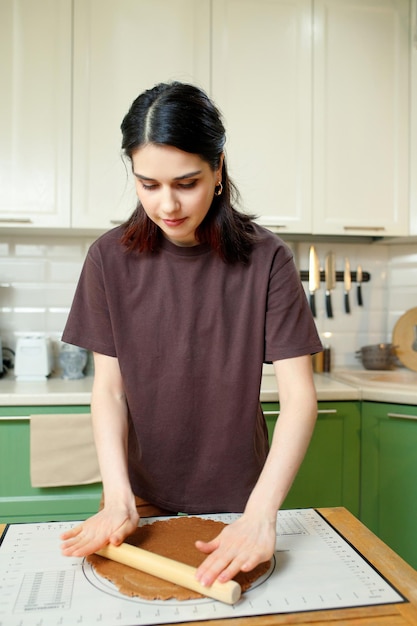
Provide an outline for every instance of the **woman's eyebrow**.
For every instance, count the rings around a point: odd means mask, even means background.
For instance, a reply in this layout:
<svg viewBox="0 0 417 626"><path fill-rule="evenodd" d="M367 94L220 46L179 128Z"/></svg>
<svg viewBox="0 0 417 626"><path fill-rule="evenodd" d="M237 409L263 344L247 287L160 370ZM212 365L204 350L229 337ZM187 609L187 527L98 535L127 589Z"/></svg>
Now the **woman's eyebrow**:
<svg viewBox="0 0 417 626"><path fill-rule="evenodd" d="M202 171L201 170L198 170L191 172L174 178L174 180L180 180L194 177L195 176L201 174Z"/></svg>
<svg viewBox="0 0 417 626"><path fill-rule="evenodd" d="M197 175L201 174L201 170L195 170L197 171L190 172L179 176L174 178L173 180L181 180L191 178ZM139 173L135 172L133 172L134 176L137 178L141 180L152 181L156 180L156 179L148 177Z"/></svg>

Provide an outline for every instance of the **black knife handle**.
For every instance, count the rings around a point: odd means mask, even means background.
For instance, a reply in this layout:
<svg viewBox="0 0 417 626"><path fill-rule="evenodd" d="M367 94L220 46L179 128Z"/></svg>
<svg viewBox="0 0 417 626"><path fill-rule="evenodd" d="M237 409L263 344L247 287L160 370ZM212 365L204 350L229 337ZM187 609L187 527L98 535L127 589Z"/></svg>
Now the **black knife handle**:
<svg viewBox="0 0 417 626"><path fill-rule="evenodd" d="M332 309L331 296L330 292L326 292L326 309L327 317L332 318L333 318L333 313Z"/></svg>
<svg viewBox="0 0 417 626"><path fill-rule="evenodd" d="M313 317L316 318L317 315L316 312L315 293L310 293L310 306Z"/></svg>
<svg viewBox="0 0 417 626"><path fill-rule="evenodd" d="M359 306L363 306L362 292L361 285L362 284L358 284L357 287L357 301Z"/></svg>
<svg viewBox="0 0 417 626"><path fill-rule="evenodd" d="M344 297L345 311L348 315L351 311L350 308L349 293L347 292L345 292Z"/></svg>

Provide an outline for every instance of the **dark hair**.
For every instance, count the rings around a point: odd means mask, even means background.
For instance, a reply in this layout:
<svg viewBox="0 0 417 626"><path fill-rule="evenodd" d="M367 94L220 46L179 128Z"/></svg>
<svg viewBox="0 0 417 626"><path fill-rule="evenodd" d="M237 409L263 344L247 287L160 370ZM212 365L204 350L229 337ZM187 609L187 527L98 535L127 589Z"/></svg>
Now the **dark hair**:
<svg viewBox="0 0 417 626"><path fill-rule="evenodd" d="M220 113L205 92L193 85L176 82L167 84L161 83L139 95L132 104L121 125L122 135L122 147L125 155L131 160L134 152L139 148L147 144L165 145L174 147L186 152L198 155L207 162L213 171L218 168L224 150L225 132ZM215 195L207 215L196 231L196 238L201 243L208 243L227 262L248 262L255 237L251 216L239 212L231 205L238 200L238 192L228 175L226 162L224 158L222 168L222 180L223 190L220 196ZM125 229L122 240L129 250L156 252L160 247L163 233L154 222L150 220L139 202L134 212L124 225Z"/></svg>

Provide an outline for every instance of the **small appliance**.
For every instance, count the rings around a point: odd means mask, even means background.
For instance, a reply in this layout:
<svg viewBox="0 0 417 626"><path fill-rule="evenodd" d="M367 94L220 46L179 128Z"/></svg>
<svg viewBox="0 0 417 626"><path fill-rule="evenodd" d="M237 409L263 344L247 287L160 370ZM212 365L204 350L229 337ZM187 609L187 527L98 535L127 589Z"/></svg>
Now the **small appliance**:
<svg viewBox="0 0 417 626"><path fill-rule="evenodd" d="M15 376L18 381L41 381L46 379L51 373L53 364L51 344L50 339L44 336L38 335L26 335L18 338L16 347L15 360Z"/></svg>

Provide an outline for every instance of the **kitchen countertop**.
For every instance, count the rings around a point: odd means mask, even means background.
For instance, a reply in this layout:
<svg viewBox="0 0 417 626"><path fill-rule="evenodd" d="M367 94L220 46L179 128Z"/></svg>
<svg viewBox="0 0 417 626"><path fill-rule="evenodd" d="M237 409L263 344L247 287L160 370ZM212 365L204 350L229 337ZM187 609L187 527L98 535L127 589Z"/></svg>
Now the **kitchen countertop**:
<svg viewBox="0 0 417 626"><path fill-rule="evenodd" d="M336 369L329 374L314 374L314 380L319 401L347 401L351 400L383 402L398 404L417 405L417 372L404 368L386 371L378 370L367 370L363 368ZM277 401L276 382L273 373L273 366L265 365L262 383L261 396L261 401Z"/></svg>
<svg viewBox="0 0 417 626"><path fill-rule="evenodd" d="M91 396L93 377L89 376L78 380L65 380L59 377L53 377L49 378L44 381L18 381L12 376L8 376L0 380L0 406L44 406L55 405L59 406L66 405L89 405Z"/></svg>
<svg viewBox="0 0 417 626"><path fill-rule="evenodd" d="M314 374L314 380L319 401L358 401L365 400L413 405L417 405L417 373L404 369L400 369L393 371L375 371L353 368L336 370L329 374ZM13 375L0 379L0 406L38 406L89 405L90 401L93 378L89 376L79 380L67 380L57 377L52 377L44 381L30 382L16 381ZM277 402L279 398L272 366L265 365L261 388L261 402Z"/></svg>
<svg viewBox="0 0 417 626"><path fill-rule="evenodd" d="M357 369L343 369L332 371L332 379L341 381L346 384L353 385L360 391L360 400L391 403L398 404L417 405L417 372L402 368L385 371Z"/></svg>
<svg viewBox="0 0 417 626"><path fill-rule="evenodd" d="M356 400L360 399L360 392L358 388L348 383L345 383L335 379L330 374L314 374L314 381L319 401L341 401ZM262 378L261 393L261 402L277 402L279 398L277 388L276 380L274 375L269 373L264 373ZM416 395L416 403L417 401L417 393Z"/></svg>

